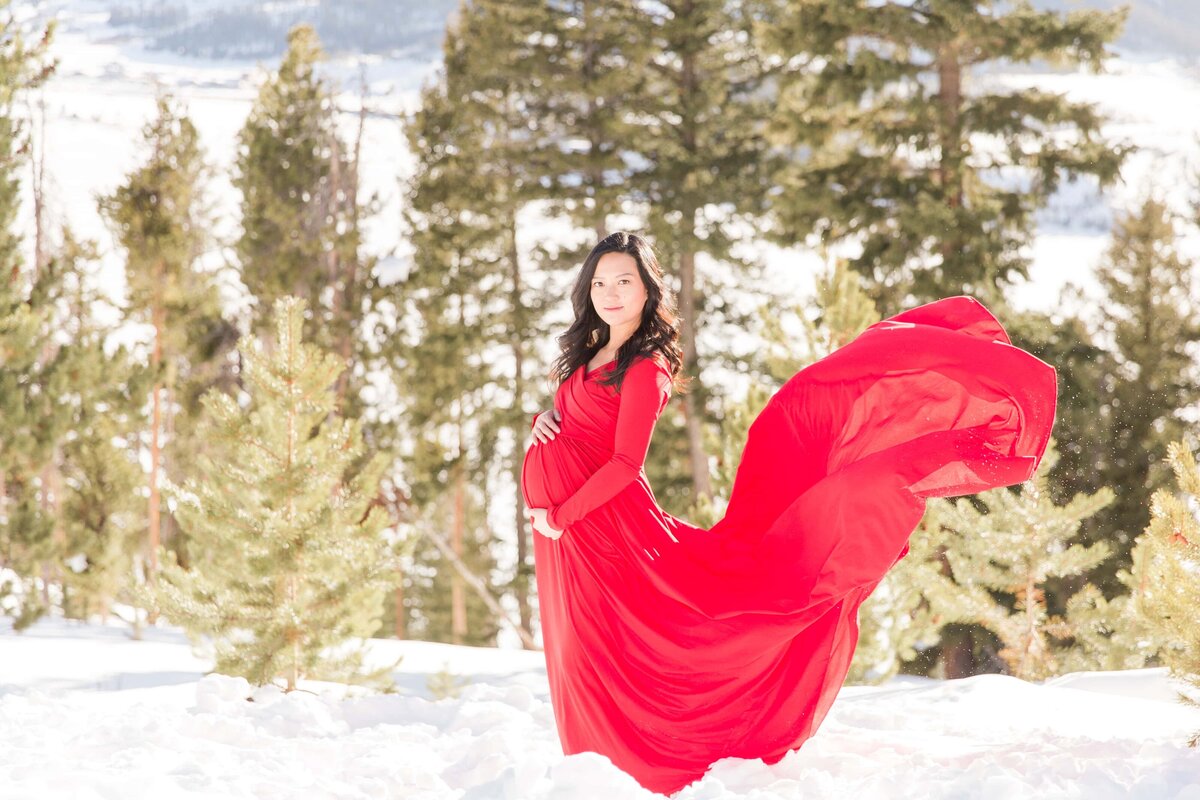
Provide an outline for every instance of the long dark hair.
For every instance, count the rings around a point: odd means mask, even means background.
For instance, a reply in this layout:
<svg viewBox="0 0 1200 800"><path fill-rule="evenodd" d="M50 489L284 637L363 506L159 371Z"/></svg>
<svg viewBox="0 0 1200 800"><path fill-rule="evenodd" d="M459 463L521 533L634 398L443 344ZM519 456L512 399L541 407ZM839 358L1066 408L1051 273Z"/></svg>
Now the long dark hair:
<svg viewBox="0 0 1200 800"><path fill-rule="evenodd" d="M679 343L679 321L674 294L664 282L661 267L650 243L638 234L616 231L603 238L591 251L584 261L571 292L575 319L566 332L557 338L561 353L552 366L550 376L560 384L569 378L579 366L585 365L610 341L610 327L598 314L591 301L590 288L598 262L603 255L614 252L626 253L634 259L647 293L640 326L618 350L615 368L601 382L605 385L620 387L627 369L639 356L656 357L670 370L674 391L685 391L691 379L682 375L683 353Z"/></svg>

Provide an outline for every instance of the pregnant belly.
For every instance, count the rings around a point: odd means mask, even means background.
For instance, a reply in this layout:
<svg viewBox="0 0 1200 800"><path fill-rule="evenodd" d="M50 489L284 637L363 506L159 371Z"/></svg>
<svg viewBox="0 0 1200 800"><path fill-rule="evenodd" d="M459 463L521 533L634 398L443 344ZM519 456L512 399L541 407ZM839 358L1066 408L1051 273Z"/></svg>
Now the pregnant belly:
<svg viewBox="0 0 1200 800"><path fill-rule="evenodd" d="M561 433L547 443L530 445L525 454L522 471L522 491L527 508L545 508L560 504L570 497L609 457L608 452L590 442Z"/></svg>

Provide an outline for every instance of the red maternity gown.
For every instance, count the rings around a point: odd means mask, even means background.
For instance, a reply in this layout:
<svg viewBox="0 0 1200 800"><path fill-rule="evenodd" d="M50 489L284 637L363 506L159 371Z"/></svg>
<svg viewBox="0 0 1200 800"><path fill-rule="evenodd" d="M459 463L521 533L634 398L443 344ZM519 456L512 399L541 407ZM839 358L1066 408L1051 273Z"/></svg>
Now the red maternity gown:
<svg viewBox="0 0 1200 800"><path fill-rule="evenodd" d="M773 764L816 732L845 678L857 640L857 608L904 553L929 497L967 494L1020 482L1032 476L1048 441L1056 407L1055 369L1012 344L998 321L976 300L960 295L918 307L873 325L844 347L793 375L773 396L751 425L724 518L709 529L696 527L660 509L642 468L653 429L670 395L669 374L656 359L640 359L628 369L620 393L596 380L614 361L588 374L583 366L558 388L553 405L561 413L560 432L550 443L530 445L523 465L522 488L528 508L549 508L551 524L565 532L557 541L534 534L536 579L551 701L564 753L599 752L650 790L670 794L700 777L720 757L762 758Z"/></svg>

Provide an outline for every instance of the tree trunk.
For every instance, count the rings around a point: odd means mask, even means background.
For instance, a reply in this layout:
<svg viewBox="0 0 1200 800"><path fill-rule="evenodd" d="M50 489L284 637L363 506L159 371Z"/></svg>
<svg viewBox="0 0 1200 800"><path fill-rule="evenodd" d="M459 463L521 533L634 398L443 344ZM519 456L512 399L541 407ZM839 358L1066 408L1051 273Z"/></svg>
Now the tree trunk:
<svg viewBox="0 0 1200 800"><path fill-rule="evenodd" d="M400 579L394 590L394 611L395 615L394 624L394 634L397 639L403 640L407 638L406 625L406 614L404 606L403 573L398 571L398 575Z"/></svg>
<svg viewBox="0 0 1200 800"><path fill-rule="evenodd" d="M41 133L38 139L38 151L34 164L32 186L32 197L34 209L34 268L36 274L47 263L48 259L45 243L45 167L45 104L44 93L39 92L38 109L38 121Z"/></svg>
<svg viewBox="0 0 1200 800"><path fill-rule="evenodd" d="M483 580L476 576L455 552L452 546L439 534L431 528L425 528L423 532L455 568L460 576L469 584L497 618L511 626L520 638L525 649L538 650L531 632L513 621L489 593Z"/></svg>
<svg viewBox="0 0 1200 800"><path fill-rule="evenodd" d="M331 136L331 214L337 219L347 219L348 229L338 235L330 252L328 281L333 290L332 315L336 339L336 351L348 367L339 374L334 387L336 402L334 413L346 413L345 401L352 369L354 322L357 312L358 232L358 201L359 179L357 168L366 110L365 100L360 111L359 126L352 158L347 164L347 174L343 175L343 156L337 135ZM355 244L352 253L342 245L346 236Z"/></svg>
<svg viewBox="0 0 1200 800"><path fill-rule="evenodd" d="M532 613L530 599L530 588L532 573L529 549L529 532L525 521L524 502L521 490L523 461L519 443L515 448L512 466L514 484L516 488L515 519L517 558L514 591L518 605L520 626L528 630L532 625ZM523 285L516 239L515 219L511 219L509 230L510 266L512 274L512 294L511 305L517 331L524 331L526 327L523 298ZM514 389L514 404L517 411L523 410L523 402L526 392L524 376L524 352L522 336L518 335L513 340L513 348L515 368ZM525 414L515 414L514 418L516 441L521 442L525 434L523 420Z"/></svg>
<svg viewBox="0 0 1200 800"><path fill-rule="evenodd" d="M940 111L938 177L948 206L952 208L962 208L964 199L962 169L962 135L960 127L962 68L959 58L958 43L949 42L939 48L937 55L938 85L937 99ZM953 230L942 238L941 249L944 264L950 261L960 249L961 245Z"/></svg>
<svg viewBox="0 0 1200 800"><path fill-rule="evenodd" d="M465 497L466 491L464 470L460 461L457 473L454 500L453 519L451 529L451 548L457 560L461 561L463 550L463 532L465 524ZM462 578L458 573L451 575L451 593L452 641L456 644L462 644L468 631L464 587Z"/></svg>
<svg viewBox="0 0 1200 800"><path fill-rule="evenodd" d="M160 432L162 419L161 406L162 381L156 381L152 389L151 466L150 465L148 519L149 537L149 567L147 584L153 589L155 585L159 568L158 551L160 544L160 513L159 476L161 452ZM164 264L161 258L155 262L155 282L158 290L151 310L155 334L152 358L152 368L157 371L163 360L162 344L165 324L165 310L161 294L164 278ZM148 622L153 625L157 620L157 608L148 609Z"/></svg>
<svg viewBox="0 0 1200 800"><path fill-rule="evenodd" d="M707 452L703 440L703 409L697 397L697 393L693 391L683 395L683 406L689 450L690 467L692 472L694 501L703 495L711 499L713 493L711 483ZM697 374L697 357L695 327L696 304L695 299L695 252L687 251L680 255L680 272L681 288L680 295L681 337L684 354L683 367L685 372L694 376ZM699 381L697 377L692 386L699 387Z"/></svg>
<svg viewBox="0 0 1200 800"><path fill-rule="evenodd" d="M699 204L687 194L686 179L680 189L685 193L680 206L682 228L678 237L680 253L679 260L680 292L679 296L680 334L683 350L683 371L694 378L693 390L683 395L683 406L693 484L693 503L702 496L711 499L713 495L707 454L703 434L704 409L698 395L702 394L698 371L698 355L696 345L697 318L695 290L696 285L695 242L696 219ZM699 78L695 53L683 53L679 81L679 89L685 110L681 133L681 144L688 155L697 155L698 143L696 139L694 114L687 110L688 102L699 93Z"/></svg>
<svg viewBox="0 0 1200 800"><path fill-rule="evenodd" d="M600 149L603 127L596 124L597 117L600 112L595 95L589 91L587 98L587 118L592 128L592 137L589 145L587 170L593 206L592 211L594 219L592 225L598 242L607 235L607 221L605 212L602 206L603 171L599 162L603 155ZM597 44L593 39L589 38L584 42L583 65L585 84L591 86L596 74ZM584 1L582 12L584 31L588 31L595 6L592 2Z"/></svg>

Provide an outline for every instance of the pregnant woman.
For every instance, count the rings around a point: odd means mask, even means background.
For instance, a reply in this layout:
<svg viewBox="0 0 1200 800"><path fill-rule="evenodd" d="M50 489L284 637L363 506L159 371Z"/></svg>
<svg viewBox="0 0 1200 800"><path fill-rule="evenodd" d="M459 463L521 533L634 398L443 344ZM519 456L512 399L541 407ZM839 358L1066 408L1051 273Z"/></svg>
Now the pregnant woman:
<svg viewBox="0 0 1200 800"><path fill-rule="evenodd" d="M773 764L816 732L844 679L857 641L857 609L904 553L929 497L967 494L1024 481L1034 473L1048 440L1055 413L1056 375L1053 368L1011 344L1002 326L979 302L962 295L927 304L872 325L846 346L795 374L776 392L751 425L724 518L705 530L661 510L642 469L656 422L677 387L682 360L673 300L650 245L638 235L618 231L603 239L586 258L571 295L576 320L560 339L554 408L535 416L521 486L535 535L534 556L543 639L554 715L565 754L597 751L653 792L671 793L700 778L710 764L723 757L761 758Z"/></svg>

